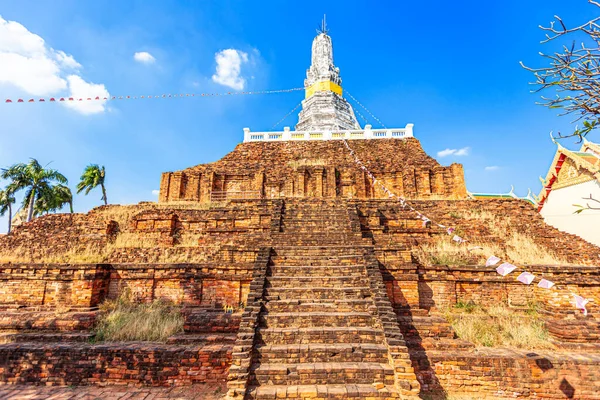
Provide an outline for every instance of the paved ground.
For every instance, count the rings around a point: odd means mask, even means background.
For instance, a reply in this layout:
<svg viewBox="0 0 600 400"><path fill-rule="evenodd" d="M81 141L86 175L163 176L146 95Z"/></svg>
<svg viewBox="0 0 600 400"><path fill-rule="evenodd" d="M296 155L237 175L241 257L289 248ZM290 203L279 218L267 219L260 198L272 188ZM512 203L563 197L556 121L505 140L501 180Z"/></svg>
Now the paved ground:
<svg viewBox="0 0 600 400"><path fill-rule="evenodd" d="M61 387L17 386L0 386L0 399L7 400L68 400L157 400L161 399L202 400L222 400L226 392L226 385L196 385L184 387L166 388L143 388L116 386L100 387Z"/></svg>

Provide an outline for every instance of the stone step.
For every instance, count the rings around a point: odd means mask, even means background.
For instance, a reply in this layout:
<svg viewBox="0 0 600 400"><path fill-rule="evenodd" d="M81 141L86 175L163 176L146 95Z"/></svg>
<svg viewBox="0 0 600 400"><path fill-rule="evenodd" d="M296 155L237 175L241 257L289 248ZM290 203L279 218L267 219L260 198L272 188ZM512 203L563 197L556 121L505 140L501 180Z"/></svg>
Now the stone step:
<svg viewBox="0 0 600 400"><path fill-rule="evenodd" d="M289 255L314 255L323 257L326 256L339 256L348 255L362 256L364 253L363 249L354 247L324 246L297 246L291 247L277 246L274 250L273 255L282 255L280 256Z"/></svg>
<svg viewBox="0 0 600 400"><path fill-rule="evenodd" d="M293 228L297 229L301 232L311 232L310 229L314 227L318 227L320 231L344 231L351 230L350 224L346 221L341 221L322 219L316 220L296 219L292 220L286 219L282 219L280 226L289 230Z"/></svg>
<svg viewBox="0 0 600 400"><path fill-rule="evenodd" d="M364 286L368 285L368 276L337 276L333 277L329 276L294 276L290 277L278 276L272 276L267 278L267 287L277 288L298 287L349 287Z"/></svg>
<svg viewBox="0 0 600 400"><path fill-rule="evenodd" d="M276 265L270 266L270 272L271 276L318 276L362 276L366 275L366 271L364 265L360 265L337 266L296 266Z"/></svg>
<svg viewBox="0 0 600 400"><path fill-rule="evenodd" d="M345 384L349 382L360 384L365 384L382 383L385 385L394 385L394 372L392 366L386 363L362 363L358 362L342 363L325 363L276 364L262 364L251 367L251 384L270 385L329 384Z"/></svg>
<svg viewBox="0 0 600 400"><path fill-rule="evenodd" d="M358 259L362 260L365 254L353 252L333 253L328 253L324 251L314 252L313 253L306 251L300 250L293 252L292 251L280 252L276 251L271 257L281 259L309 259L312 261L322 260L351 259Z"/></svg>
<svg viewBox="0 0 600 400"><path fill-rule="evenodd" d="M287 288L269 288L265 289L265 294L269 300L305 299L364 299L371 298L370 288L366 287L349 287L341 288L319 287L289 287Z"/></svg>
<svg viewBox="0 0 600 400"><path fill-rule="evenodd" d="M339 237L329 237L318 234L314 234L298 237L296 233L283 232L278 233L271 235L275 246L282 244L289 245L290 243L294 243L300 247L322 245L335 245L341 243L351 243L353 242L362 245L363 238L361 234L350 234ZM284 237L279 235L290 235Z"/></svg>
<svg viewBox="0 0 600 400"><path fill-rule="evenodd" d="M264 385L256 387L250 387L248 391L248 397L253 400L292 399L344 399L349 398L355 400L368 400L383 399L387 400L400 398L399 393L393 385L385 385L377 387L371 384L342 384L334 385L330 384L328 385L299 385L295 386L279 385Z"/></svg>
<svg viewBox="0 0 600 400"><path fill-rule="evenodd" d="M304 214L288 214L286 213L282 214L282 223L295 223L300 224L304 223L307 225L313 225L311 224L321 225L326 223L333 224L340 226L349 227L350 223L347 213L339 213L333 212L335 213L328 213L308 215Z"/></svg>
<svg viewBox="0 0 600 400"><path fill-rule="evenodd" d="M306 300L296 299L291 299L287 300L280 300L270 301L265 305L269 313L278 312L368 312L370 308L376 307L375 306L371 299L363 300L356 300L350 299L346 300L328 299L310 299Z"/></svg>
<svg viewBox="0 0 600 400"><path fill-rule="evenodd" d="M275 255L271 257L271 262L273 265L294 266L344 266L360 264L363 260L363 256L341 256L337 257L333 256L324 257L288 256L279 256Z"/></svg>
<svg viewBox="0 0 600 400"><path fill-rule="evenodd" d="M294 327L274 328L269 328L259 327L257 336L260 342L266 344L299 344L322 343L326 344L349 343L383 343L384 337L382 330L371 327L318 327L298 328Z"/></svg>
<svg viewBox="0 0 600 400"><path fill-rule="evenodd" d="M322 240L309 246L321 246L325 245L330 246L340 246L338 245L353 243L350 240L362 237L362 233L348 230L341 230L337 232L328 232L326 235L314 230L305 230L300 229L293 231L289 230L276 233L273 236L280 244L288 246L292 244L300 246L306 246L301 243L301 240L313 239Z"/></svg>
<svg viewBox="0 0 600 400"><path fill-rule="evenodd" d="M172 336L167 339L167 344L192 345L198 345L221 344L231 344L235 343L237 335L235 334L181 334Z"/></svg>
<svg viewBox="0 0 600 400"><path fill-rule="evenodd" d="M371 314L366 312L308 312L304 313L300 312L285 312L281 313L274 313L262 314L260 317L260 323L262 327L269 328L296 327L300 328L305 327L330 326L341 327L366 327L373 326L374 320Z"/></svg>
<svg viewBox="0 0 600 400"><path fill-rule="evenodd" d="M382 344L359 344L347 343L325 344L283 344L258 346L255 350L255 359L262 364L266 363L271 364L279 363L288 364L302 363L335 362L359 362L382 363L388 362L388 351L386 346Z"/></svg>
<svg viewBox="0 0 600 400"><path fill-rule="evenodd" d="M61 343L84 342L89 342L94 339L95 334L90 332L79 332L75 333L59 332L20 332L16 333L0 333L0 343Z"/></svg>

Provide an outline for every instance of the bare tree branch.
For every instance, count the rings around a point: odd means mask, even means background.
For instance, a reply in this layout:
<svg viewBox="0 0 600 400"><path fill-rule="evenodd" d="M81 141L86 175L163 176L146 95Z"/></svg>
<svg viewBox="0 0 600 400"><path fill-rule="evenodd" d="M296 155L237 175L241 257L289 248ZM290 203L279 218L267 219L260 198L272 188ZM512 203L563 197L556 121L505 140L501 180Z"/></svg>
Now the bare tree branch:
<svg viewBox="0 0 600 400"><path fill-rule="evenodd" d="M520 63L523 68L533 73L535 80L532 84L538 86L533 92L550 91L554 96L541 96L542 102L536 103L551 109L561 109L560 115L567 115L571 114L575 116L573 122L582 121L583 128L576 127L572 133L566 134L558 133L559 138L578 137L580 141L592 130L600 126L600 16L573 28L568 28L559 16L555 16L555 20L547 27L540 26L540 29L546 32L546 39L541 42L542 44L559 39L571 39L570 46L563 45L561 51L553 54L547 54L540 52L540 56L549 61L549 66L540 68L532 68ZM590 4L600 8L600 1L588 0ZM582 41L581 45L577 45L573 37Z"/></svg>
<svg viewBox="0 0 600 400"><path fill-rule="evenodd" d="M574 204L574 206L578 209L573 213L578 214L586 210L599 210L600 212L600 206L592 206L591 207L590 203L586 203L585 206ZM582 198L584 200L589 200L599 204L600 205L600 199L597 199L593 198L591 194L589 195L591 196Z"/></svg>

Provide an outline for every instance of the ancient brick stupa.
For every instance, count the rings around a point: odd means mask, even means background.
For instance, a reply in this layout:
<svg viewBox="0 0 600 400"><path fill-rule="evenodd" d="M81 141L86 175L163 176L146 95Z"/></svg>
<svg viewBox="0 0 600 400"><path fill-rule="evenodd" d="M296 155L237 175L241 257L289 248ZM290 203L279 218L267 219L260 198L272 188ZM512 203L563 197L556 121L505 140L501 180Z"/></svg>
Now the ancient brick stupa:
<svg viewBox="0 0 600 400"><path fill-rule="evenodd" d="M388 198L385 193L373 186L367 171L359 169L341 141L345 139L353 139L352 146L371 172L398 194L413 199L441 198L462 199L467 197L462 166L457 163L445 168L424 152L417 140L413 138L412 123L401 129L372 129L370 125L361 128L350 105L343 95L339 68L334 65L332 41L324 26L313 41L311 64L304 79L305 95L295 132L285 128L283 132L255 132L245 129L244 142L218 162L200 165L182 171L164 173L160 185L159 202L190 201L208 202L218 200L261 198L357 198L361 199Z"/></svg>
<svg viewBox="0 0 600 400"><path fill-rule="evenodd" d="M597 398L600 375L600 319L600 248L546 225L531 203L517 199L468 199L461 165L442 166L423 151L409 124L399 129L361 128L343 94L339 70L334 66L331 39L324 28L313 41L312 62L305 81L306 95L295 131L255 132L246 129L243 142L217 162L162 174L159 203L101 206L87 213L48 215L23 224L0 240L0 330L9 343L0 344L0 383L7 384L169 386L227 382L226 396L231 399L309 399L487 398ZM184 327L162 343L88 343L97 336L98 307L128 292L139 303L166 299L177 305ZM526 342L523 349L486 342L483 347L459 337L453 327L457 306L479 309L502 305L510 314L535 307L536 323L545 327L544 348ZM504 277L486 259L493 254L519 268ZM572 304L572 292L591 300L585 315ZM520 312L524 327L532 314Z"/></svg>

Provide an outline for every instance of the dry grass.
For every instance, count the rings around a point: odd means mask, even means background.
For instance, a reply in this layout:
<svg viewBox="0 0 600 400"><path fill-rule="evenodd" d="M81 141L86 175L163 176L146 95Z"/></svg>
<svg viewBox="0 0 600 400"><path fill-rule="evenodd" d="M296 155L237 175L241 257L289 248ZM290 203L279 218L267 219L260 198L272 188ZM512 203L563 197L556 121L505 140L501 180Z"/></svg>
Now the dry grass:
<svg viewBox="0 0 600 400"><path fill-rule="evenodd" d="M525 233L516 231L512 219L508 217L502 217L486 211L475 210L470 212L465 213L462 217L466 219L477 220L482 221L491 232L494 235L503 240L505 246L504 251L495 253L489 253L489 255L494 254L501 257L507 257L510 261L521 264L539 264L562 265L570 265L571 263L555 254L552 250L537 244L531 236Z"/></svg>
<svg viewBox="0 0 600 400"><path fill-rule="evenodd" d="M96 326L96 340L103 341L141 341L166 342L167 338L175 334L183 332L184 319L181 313L181 308L165 300L156 300L150 303L137 303L128 292L124 292L117 300L105 302L101 307L102 312Z"/></svg>
<svg viewBox="0 0 600 400"><path fill-rule="evenodd" d="M115 240L113 243L109 243L107 247L110 251L120 248L153 248L157 247L158 237L154 237L147 234L146 233L142 234L134 232L122 232L117 235Z"/></svg>
<svg viewBox="0 0 600 400"><path fill-rule="evenodd" d="M532 238L520 233L514 233L506 240L506 253L509 259L522 264L538 264L561 265L567 265L571 263L557 256L547 249L535 243Z"/></svg>
<svg viewBox="0 0 600 400"><path fill-rule="evenodd" d="M31 257L29 251L22 246L12 249L8 252L4 252L0 253L0 263L18 263L30 261Z"/></svg>
<svg viewBox="0 0 600 400"><path fill-rule="evenodd" d="M133 216L141 211L142 206L135 205L125 206L116 205L112 205L105 208L100 209L96 208L91 211L93 213L97 213L102 216L105 221L116 221L121 229L127 226L128 222L132 219Z"/></svg>
<svg viewBox="0 0 600 400"><path fill-rule="evenodd" d="M445 311L445 316L452 326L459 338L469 341L478 346L489 347L507 347L521 349L550 349L555 348L549 340L548 333L537 311L537 307L533 304L525 311L518 311L503 305L484 308L473 303L459 303L453 308Z"/></svg>
<svg viewBox="0 0 600 400"><path fill-rule="evenodd" d="M106 262L108 253L105 248L99 248L98 246L88 245L86 247L72 248L65 252L43 255L45 254L32 254L29 248L19 247L15 249L11 249L10 253L0 254L0 263L44 263L48 264L55 263L76 263L89 264Z"/></svg>
<svg viewBox="0 0 600 400"><path fill-rule="evenodd" d="M414 254L421 265L463 265L476 264L490 254L500 254L502 251L498 245L491 243L470 243L459 245L452 241L447 237L443 236L432 242L422 245L415 250ZM469 251L470 248L474 248L473 250Z"/></svg>

